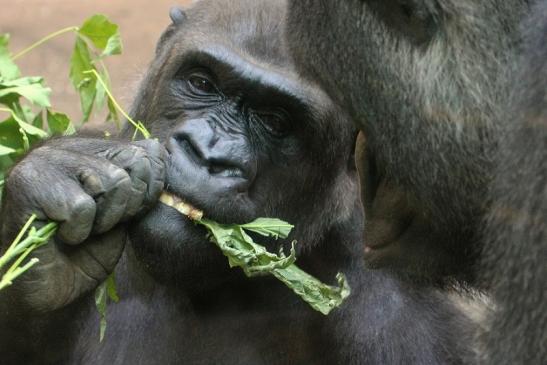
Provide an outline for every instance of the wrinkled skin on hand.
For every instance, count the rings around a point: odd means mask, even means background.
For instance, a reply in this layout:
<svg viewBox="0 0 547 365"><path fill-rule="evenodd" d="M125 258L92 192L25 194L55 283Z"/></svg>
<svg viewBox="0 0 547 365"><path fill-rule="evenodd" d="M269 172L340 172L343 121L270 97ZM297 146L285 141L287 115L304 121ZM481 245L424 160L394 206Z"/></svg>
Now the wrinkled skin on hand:
<svg viewBox="0 0 547 365"><path fill-rule="evenodd" d="M6 180L5 191L0 218L1 243L4 250L10 244L31 214L36 214L38 225L50 221L58 222L59 226L57 233L48 244L36 250L31 256L38 258L41 262L19 278L13 289L14 300L24 308L40 312L51 311L69 304L84 294L96 288L113 270L123 250L126 239L126 222L144 212L154 205L163 188L165 171L166 152L160 143L150 140L128 143L82 138L68 138L55 140L30 152L11 172Z"/></svg>

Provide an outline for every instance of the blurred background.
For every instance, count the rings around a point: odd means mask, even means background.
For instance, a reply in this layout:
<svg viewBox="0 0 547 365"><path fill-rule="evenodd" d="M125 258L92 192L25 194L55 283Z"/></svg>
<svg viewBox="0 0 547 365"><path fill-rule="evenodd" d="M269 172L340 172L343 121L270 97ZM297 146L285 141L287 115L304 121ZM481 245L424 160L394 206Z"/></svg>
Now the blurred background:
<svg viewBox="0 0 547 365"><path fill-rule="evenodd" d="M122 0L0 0L0 33L10 33L10 51L14 54L49 34L66 27L81 25L85 19L94 14L101 13L105 15L113 22L119 25L124 48L122 54L107 58L106 63L110 73L114 95L127 110L131 101L140 79L154 55L155 44L164 28L169 24L169 10L171 6L190 4L191 0ZM16 60L25 76L45 76L46 84L53 89L52 104L55 109L66 113L74 120L80 120L79 100L68 79L69 62L75 37L72 33L66 33ZM102 116L95 115L91 120L100 121Z"/></svg>

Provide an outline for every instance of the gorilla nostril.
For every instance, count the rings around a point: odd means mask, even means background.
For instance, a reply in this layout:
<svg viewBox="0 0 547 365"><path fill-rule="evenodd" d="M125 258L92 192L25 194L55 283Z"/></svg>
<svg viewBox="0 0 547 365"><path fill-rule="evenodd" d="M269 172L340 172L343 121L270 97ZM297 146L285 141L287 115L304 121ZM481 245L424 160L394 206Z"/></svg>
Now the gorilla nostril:
<svg viewBox="0 0 547 365"><path fill-rule="evenodd" d="M182 135L177 135L175 138L178 144L183 151L197 163L201 165L206 165L205 157L204 157L202 152L199 147L194 144L191 139L186 136Z"/></svg>
<svg viewBox="0 0 547 365"><path fill-rule="evenodd" d="M206 171L210 177L227 179L226 183L240 185L248 185L253 178L253 170L249 165L247 161L248 155L247 147L242 141L226 138L223 140L216 135L212 135L208 133L206 128L198 128L197 123L188 122L184 127L175 132L170 139L171 148L179 151L181 157L184 156L181 161L188 161L192 164L186 168L199 167L195 172L202 171ZM217 141L212 145L208 144L212 140ZM204 126L201 122L199 127Z"/></svg>

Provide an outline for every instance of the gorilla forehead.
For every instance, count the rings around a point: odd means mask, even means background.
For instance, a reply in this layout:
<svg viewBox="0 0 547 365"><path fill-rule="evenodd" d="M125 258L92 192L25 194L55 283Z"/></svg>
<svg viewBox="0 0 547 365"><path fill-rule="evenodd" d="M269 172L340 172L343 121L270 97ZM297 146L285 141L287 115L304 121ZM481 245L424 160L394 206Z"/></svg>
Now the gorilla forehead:
<svg viewBox="0 0 547 365"><path fill-rule="evenodd" d="M284 35L284 21L287 4L285 0L223 0L217 1L204 0L196 2L187 12L189 20L183 28L185 33L194 29L198 31L197 37L201 40L206 36L208 42L216 40L221 42L227 39L232 46L259 60L263 60L270 64L275 64L284 69L293 68L285 46ZM206 34L199 32L206 29ZM185 34L185 38L189 36Z"/></svg>

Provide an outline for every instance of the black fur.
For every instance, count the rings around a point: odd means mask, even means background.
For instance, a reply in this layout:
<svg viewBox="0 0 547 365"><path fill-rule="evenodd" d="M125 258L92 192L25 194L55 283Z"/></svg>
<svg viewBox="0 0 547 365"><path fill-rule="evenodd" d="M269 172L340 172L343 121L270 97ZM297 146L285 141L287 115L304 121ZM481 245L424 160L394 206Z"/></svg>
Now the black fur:
<svg viewBox="0 0 547 365"><path fill-rule="evenodd" d="M135 119L143 121L169 152L164 180L159 167L163 166L158 142L144 147L126 142L134 132L129 125L122 133L122 141L103 142L92 139L58 139L30 153L8 176L2 217L4 229L3 244L22 223L29 210L38 209L45 219L58 200L67 204L59 210L79 213L70 200L49 193L66 181L88 181L77 173L82 165L66 165L76 156L96 175L113 185L109 168L121 175L127 189L104 189L103 194L92 195L102 217L110 213L118 235L127 232L131 235L115 270L121 301L108 307L108 327L104 343L98 343L98 320L88 279L83 286L63 275L52 283L50 266L37 266L0 297L0 359L7 364L58 363L83 364L463 364L471 357L471 322L457 310L442 292L406 284L387 271L367 271L361 258L362 216L353 152L356 132L346 114L315 84L307 82L296 73L283 38L285 1L240 0L236 1L201 1L188 11L184 22L171 25L162 37L157 54L141 86L133 107ZM315 312L279 282L271 277L248 279L238 270L230 270L224 257L205 238L205 232L167 206L157 204L143 216L118 217L113 204L98 205L124 196L141 197L132 190L160 181L165 182L165 188L186 198L215 219L244 221L259 216L277 216L297 225L291 238L298 239L298 265L329 283L339 269L346 274L354 292L345 304L327 317ZM107 250L101 242L123 247L124 238L101 231L82 240L82 233L69 235L71 247L57 239L50 243L50 261L62 268L95 268L107 258L116 261L118 253ZM33 288L73 288L69 293L58 291L54 298L33 295ZM74 262L69 254L98 248L99 252ZM112 267L104 264L102 272L90 271L95 282L102 280ZM39 188L29 166L44 170ZM94 226L92 220L79 225L67 214L69 227ZM151 174L135 175L149 159ZM128 149L141 157L118 160ZM77 184L75 198L91 194ZM277 250L277 242L265 242L271 250ZM24 201L16 212L9 209Z"/></svg>
<svg viewBox="0 0 547 365"><path fill-rule="evenodd" d="M367 260L371 266L379 267L388 264L421 279L442 284L456 279L473 283L477 277L473 267L478 255L477 245L482 217L487 206L484 198L491 176L493 152L496 146L498 107L507 101L509 87L506 76L513 67L513 45L518 40L517 27L524 0L444 0L402 1L351 0L340 2L306 0L290 2L288 36L296 62L307 78L321 83L333 98L346 106L367 140L366 157L361 163L365 172L364 201L368 224L365 239ZM387 215L383 206L396 204L399 208Z"/></svg>
<svg viewBox="0 0 547 365"><path fill-rule="evenodd" d="M547 1L541 0L531 13L531 17L523 25L525 40L518 71L514 76L514 95L504 120L504 133L500 146L491 196L494 203L489 219L483 256L484 278L491 291L497 310L488 317L488 331L484 336L485 347L484 362L490 364L544 364L547 357L547 134Z"/></svg>
<svg viewBox="0 0 547 365"><path fill-rule="evenodd" d="M290 2L288 37L297 65L306 78L322 84L332 97L348 108L353 119L364 135L358 154L365 209L365 254L369 267L391 267L419 282L432 282L444 286L455 281L491 292L495 309L486 326L492 328L480 339L486 341L486 351L481 347L481 362L492 364L540 364L547 358L547 323L545 307L547 300L546 258L547 240L545 235L546 203L545 65L547 49L545 4L531 11L537 14L525 25L527 38L522 61L518 62L521 42L520 23L529 10L529 0L428 0L348 1L340 2L295 0ZM484 233L484 216L489 215L488 229Z"/></svg>

